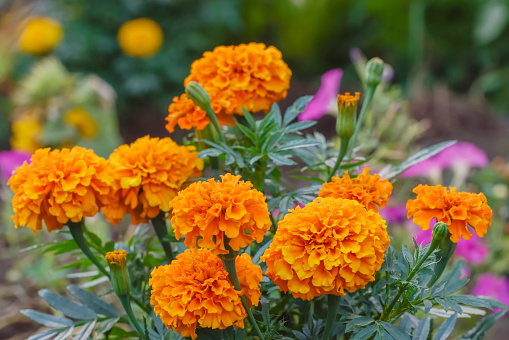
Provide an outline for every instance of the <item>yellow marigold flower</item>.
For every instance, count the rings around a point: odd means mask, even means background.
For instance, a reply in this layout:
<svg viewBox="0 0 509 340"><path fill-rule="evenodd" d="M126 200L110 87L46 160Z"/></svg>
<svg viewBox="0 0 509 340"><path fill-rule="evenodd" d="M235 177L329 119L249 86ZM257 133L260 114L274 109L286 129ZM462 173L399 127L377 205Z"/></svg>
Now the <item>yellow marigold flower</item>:
<svg viewBox="0 0 509 340"><path fill-rule="evenodd" d="M279 224L273 242L261 258L267 265L268 269L266 273L284 292L291 290L293 297L308 300L324 294L345 295L345 290L353 292L359 289L364 289L365 285L375 279L375 274L381 267L389 240L385 222L374 210L366 210L362 204L352 200L327 197L329 198L319 198L302 208L298 207L290 211Z"/></svg>
<svg viewBox="0 0 509 340"><path fill-rule="evenodd" d="M128 56L146 58L151 56L158 52L163 42L164 38L163 32L160 26L154 21L148 18L139 18L124 23L119 29L117 38L122 51Z"/></svg>
<svg viewBox="0 0 509 340"><path fill-rule="evenodd" d="M81 108L74 108L66 113L64 117L65 122L70 125L75 127L83 138L92 138L97 134L98 130L98 124L90 115L87 111Z"/></svg>
<svg viewBox="0 0 509 340"><path fill-rule="evenodd" d="M378 206L385 208L393 189L392 185L387 179L381 180L381 178L378 174L374 175L367 174L370 169L365 167L363 173L354 178L350 178L347 170L341 179L338 174L332 178L332 182L324 183L319 193L319 197L329 197L349 199L357 201L366 207L366 209L372 210L378 212Z"/></svg>
<svg viewBox="0 0 509 340"><path fill-rule="evenodd" d="M36 16L28 19L22 25L22 31L18 42L20 51L32 54L43 54L49 52L60 43L63 36L63 31L59 22L47 17Z"/></svg>
<svg viewBox="0 0 509 340"><path fill-rule="evenodd" d="M170 202L170 206L173 210L172 223L177 239L186 234L185 245L189 248L203 248L211 250L214 255L229 254L225 246L225 236L230 247L236 251L249 245L254 240L260 243L271 224L267 205L263 193L252 188L251 182L240 181L241 176L235 176L231 174L227 174L222 177L222 182L217 182L213 179L203 182L194 183L182 191Z"/></svg>
<svg viewBox="0 0 509 340"><path fill-rule="evenodd" d="M179 146L169 138L152 138L145 136L128 145L123 145L116 149L110 156L108 162L113 171L115 179L113 185L112 199L110 204L103 208L103 212L111 223L117 225L126 213L130 213L133 224L148 223L149 219L156 217L161 211L168 212L170 208L169 203L189 178L199 177L203 168L203 160L198 158L198 153L194 146Z"/></svg>
<svg viewBox="0 0 509 340"><path fill-rule="evenodd" d="M93 151L76 146L71 149L53 150L49 148L37 150L32 156L30 164L25 163L14 172L8 183L15 194L12 201L14 212L13 219L16 227L23 226L33 229L35 234L42 228L44 222L48 230L62 229L64 225L70 221L79 222L86 216L94 216L108 200L113 179L106 160L96 155Z"/></svg>
<svg viewBox="0 0 509 340"><path fill-rule="evenodd" d="M408 212L407 217L409 218L413 217L414 223L424 230L429 229L429 224L432 219L436 218L438 222L444 222L449 226L450 240L456 243L462 238L467 240L471 238L473 234L467 229L467 224L471 226L479 237L483 237L487 233L487 229L491 225L492 209L488 206L486 196L482 193L478 194L463 192L457 192L455 187L451 187L447 188L440 185L435 186L419 185L412 191L417 194L416 200L408 200L406 207Z"/></svg>
<svg viewBox="0 0 509 340"><path fill-rule="evenodd" d="M243 115L242 107L252 112L268 112L272 104L286 97L292 73L288 66L282 59L282 54L277 48L259 43L251 43L234 46L218 46L211 52L205 52L202 58L193 62L190 75L184 80L185 87L191 81L196 81L208 92L211 98L211 103L220 125L234 125L233 114ZM167 128L171 133L177 124L184 129L196 128L201 130L205 127L202 120L197 121L196 117L205 117L204 112L200 109L190 100L183 96L174 98L174 102L170 105Z"/></svg>
<svg viewBox="0 0 509 340"><path fill-rule="evenodd" d="M38 120L30 115L22 115L21 117L13 122L11 127L12 133L10 140L11 148L16 149L25 150L32 153L41 147L39 140L42 135L42 127Z"/></svg>
<svg viewBox="0 0 509 340"><path fill-rule="evenodd" d="M106 261L107 259L108 265L117 265L120 267L125 267L126 265L126 258L127 254L125 250L115 250L117 251L108 252L105 256Z"/></svg>
<svg viewBox="0 0 509 340"><path fill-rule="evenodd" d="M236 290L231 283L220 259L208 250L203 249L193 250L188 249L168 265L158 267L153 270L149 282L151 289L151 303L154 307L155 312L166 326L173 329L184 337L197 338L196 329L197 325L214 329L224 329L231 326L244 328L243 319L247 316L240 299L242 292ZM246 293L246 298L250 304L257 305L260 294L260 282L262 278L262 272L260 267L252 264L251 260L247 254L236 257L236 266L241 269L238 277L242 288Z"/></svg>

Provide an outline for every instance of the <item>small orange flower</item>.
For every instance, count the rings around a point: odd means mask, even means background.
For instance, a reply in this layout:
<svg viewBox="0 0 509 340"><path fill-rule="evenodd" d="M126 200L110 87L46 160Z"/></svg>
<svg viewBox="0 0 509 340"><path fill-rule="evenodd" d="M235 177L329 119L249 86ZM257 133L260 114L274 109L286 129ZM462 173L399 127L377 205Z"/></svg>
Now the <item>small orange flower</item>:
<svg viewBox="0 0 509 340"><path fill-rule="evenodd" d="M268 269L266 273L284 292L291 290L293 297L308 300L324 294L345 295L345 290L352 292L364 288L367 283L375 280L375 275L384 261L384 255L390 240L386 228L385 221L374 210L366 210L362 204L352 200L327 197L329 198L318 198L303 208L297 207L288 214L279 223L273 242L261 258L267 265Z"/></svg>
<svg viewBox="0 0 509 340"><path fill-rule="evenodd" d="M197 158L198 153L193 146L179 146L169 138L152 138L145 136L128 145L122 145L111 154L108 161L113 171L115 179L114 183L111 203L104 208L103 212L111 223L117 225L126 213L130 213L133 224L148 223L149 219L156 217L161 211L168 212L170 202L188 179L201 176L204 160Z"/></svg>
<svg viewBox="0 0 509 340"><path fill-rule="evenodd" d="M127 254L125 250L117 250L115 251L109 252L105 255L105 259L106 259L109 265L117 265L121 267L125 267L126 265L126 258Z"/></svg>
<svg viewBox="0 0 509 340"><path fill-rule="evenodd" d="M381 180L381 178L378 174L374 175L369 175L368 173L370 169L365 167L363 173L352 179L350 177L347 170L341 179L338 175L332 178L332 182L324 183L319 193L319 197L329 197L349 199L357 201L366 207L366 209L372 210L378 212L378 205L383 209L386 205L392 192L393 186L387 179Z"/></svg>
<svg viewBox="0 0 509 340"><path fill-rule="evenodd" d="M158 267L153 270L149 282L151 289L151 303L154 307L155 313L160 316L163 323L185 337L197 338L196 329L197 325L214 329L224 329L230 326L244 328L243 320L247 315L242 305L240 297L243 293L236 290L229 280L228 275L220 259L208 250L203 249L193 250L188 249L168 265ZM260 282L262 278L262 272L260 267L253 264L247 254L236 257L236 265L239 270L238 277L242 288L246 293L246 298L249 304L258 305L258 300L260 296Z"/></svg>
<svg viewBox="0 0 509 340"><path fill-rule="evenodd" d="M111 186L113 179L108 167L106 160L96 155L93 151L76 146L71 149L53 150L49 148L37 150L32 156L30 164L25 163L15 171L8 183L15 194L12 202L15 215L13 217L16 226L26 226L31 229L37 234L37 230L42 229L43 221L49 231L60 229L69 221L80 222L84 216L94 216L102 206L108 202Z"/></svg>
<svg viewBox="0 0 509 340"><path fill-rule="evenodd" d="M482 193L478 194L463 192L456 192L457 189L453 187L446 188L439 185L435 186L419 185L412 191L417 194L416 200L408 200L406 207L408 212L407 217L409 218L413 217L414 223L424 230L429 229L429 224L432 219L436 218L438 222L445 222L449 227L451 241L456 243L462 238L467 240L471 238L473 234L467 229L467 224L471 226L479 237L483 237L487 233L487 229L491 225L492 209L488 206L486 197Z"/></svg>
<svg viewBox="0 0 509 340"><path fill-rule="evenodd" d="M260 243L271 224L267 205L262 193L252 188L252 184L248 181L240 181L241 176L235 176L227 174L222 177L222 182L217 182L213 179L203 182L194 183L187 188L179 192L177 196L171 201L170 206L173 210L172 224L174 228L176 238L178 239L185 234L185 245L189 248L205 248L211 250L214 255L229 254L225 246L225 237L229 239L229 246L236 251L249 245L254 240Z"/></svg>
<svg viewBox="0 0 509 340"><path fill-rule="evenodd" d="M267 46L258 42L233 46L218 46L211 52L205 52L202 58L192 63L190 75L184 80L185 87L191 81L196 81L210 94L212 107L221 125L234 125L233 114L243 115L242 107L252 112L268 112L272 104L286 97L292 72L282 58L281 52L273 46ZM194 127L199 130L204 128L206 124L204 120L205 112L194 105L192 101L184 96L175 97L169 109L167 130L172 132L177 124L180 128L187 129Z"/></svg>

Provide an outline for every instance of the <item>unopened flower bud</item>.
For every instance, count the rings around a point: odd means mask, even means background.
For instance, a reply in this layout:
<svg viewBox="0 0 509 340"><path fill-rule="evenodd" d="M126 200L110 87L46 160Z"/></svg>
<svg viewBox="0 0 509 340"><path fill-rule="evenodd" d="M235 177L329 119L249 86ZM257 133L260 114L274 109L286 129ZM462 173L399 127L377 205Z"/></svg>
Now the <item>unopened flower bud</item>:
<svg viewBox="0 0 509 340"><path fill-rule="evenodd" d="M350 93L345 93L345 95L338 95L337 104L338 102L338 110L339 112L336 124L336 131L338 136L342 139L349 140L352 136L354 132L356 123L357 108L357 104L361 94L357 91L353 97Z"/></svg>
<svg viewBox="0 0 509 340"><path fill-rule="evenodd" d="M124 296L129 295L130 291L130 279L128 271L126 265L126 250L116 250L118 251L108 252L105 257L108 263L110 269L110 273L113 289L118 296Z"/></svg>
<svg viewBox="0 0 509 340"><path fill-rule="evenodd" d="M375 87L379 85L381 83L384 69L384 61L379 58L375 57L370 60L367 64L366 69L365 80L366 78L366 85L369 87Z"/></svg>
<svg viewBox="0 0 509 340"><path fill-rule="evenodd" d="M210 104L210 96L206 90L197 82L193 81L190 81L186 87L185 91L188 97L197 105L204 110L206 106Z"/></svg>
<svg viewBox="0 0 509 340"><path fill-rule="evenodd" d="M449 229L447 225L443 222L439 222L434 225L432 233L433 240L432 238L432 244L436 243L437 245L449 235Z"/></svg>

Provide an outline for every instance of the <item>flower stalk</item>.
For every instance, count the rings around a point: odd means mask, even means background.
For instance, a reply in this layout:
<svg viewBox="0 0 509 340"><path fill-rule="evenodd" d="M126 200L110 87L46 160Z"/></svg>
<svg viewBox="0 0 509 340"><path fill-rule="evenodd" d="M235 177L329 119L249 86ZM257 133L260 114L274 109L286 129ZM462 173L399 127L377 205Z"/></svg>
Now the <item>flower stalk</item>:
<svg viewBox="0 0 509 340"><path fill-rule="evenodd" d="M340 140L340 148L339 153L337 159L333 168L329 174L327 182L330 182L337 171L340 169L341 163L345 156L348 148L349 140L350 139L342 138Z"/></svg>
<svg viewBox="0 0 509 340"><path fill-rule="evenodd" d="M169 237L166 223L164 219L165 212L161 211L156 217L151 219L152 225L154 226L154 230L164 250L167 259L170 263L174 260L174 256L171 247L171 243Z"/></svg>
<svg viewBox="0 0 509 340"><path fill-rule="evenodd" d="M69 221L67 224L74 240L79 247L82 251L87 257L98 269L102 274L109 278L111 278L109 274L92 252L87 243L84 237L83 228L84 222L83 220L79 222L75 222Z"/></svg>
<svg viewBox="0 0 509 340"><path fill-rule="evenodd" d="M332 330L336 319L337 311L339 306L340 300L340 296L329 294L328 297L328 312L327 319L324 331L322 338L322 340L329 340L331 335Z"/></svg>

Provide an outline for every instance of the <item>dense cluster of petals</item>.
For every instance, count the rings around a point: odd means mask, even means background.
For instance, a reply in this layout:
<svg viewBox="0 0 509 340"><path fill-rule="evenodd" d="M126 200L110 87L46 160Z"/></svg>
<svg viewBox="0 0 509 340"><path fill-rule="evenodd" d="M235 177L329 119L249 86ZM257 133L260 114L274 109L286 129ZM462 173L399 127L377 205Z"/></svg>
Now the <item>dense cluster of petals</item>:
<svg viewBox="0 0 509 340"><path fill-rule="evenodd" d="M243 115L242 107L251 112L268 112L272 104L286 97L292 73L288 66L282 59L282 54L277 48L259 43L251 43L234 46L220 46L211 51L204 53L202 58L193 62L190 74L185 80L185 87L191 81L196 81L209 93L213 109L221 125L234 125L233 114ZM168 123L167 128L171 133L177 124L184 129L196 128L203 129L205 112L199 108L186 96L175 97L169 108Z"/></svg>
<svg viewBox="0 0 509 340"><path fill-rule="evenodd" d="M267 265L268 269L266 273L284 292L290 290L294 297L309 300L324 294L345 295L345 291L352 292L364 288L367 283L375 280L375 274L381 267L389 240L385 222L377 213L352 200L327 197L329 198L318 198L303 208L297 207L288 214L279 223L273 242L261 258Z"/></svg>
<svg viewBox="0 0 509 340"><path fill-rule="evenodd" d="M60 229L69 221L80 222L84 216L94 216L102 206L108 202L113 178L106 160L96 155L93 151L76 146L71 149L53 150L49 148L37 150L32 156L30 164L25 163L14 172L8 183L15 194L12 201L14 212L13 219L16 227L25 225L37 234L37 230L42 229L43 221L49 231Z"/></svg>
<svg viewBox="0 0 509 340"><path fill-rule="evenodd" d="M478 194L463 192L457 192L457 188L451 187L447 188L440 185L435 186L419 185L412 191L418 195L415 200L408 200L406 207L408 212L407 217L409 218L413 217L414 223L424 230L428 229L431 220L436 218L438 222L444 222L449 226L449 230L451 234L450 239L456 243L462 238L467 240L471 238L473 234L467 229L467 224L471 226L479 237L483 237L487 233L487 229L491 225L492 209L488 206L486 197L482 193Z"/></svg>
<svg viewBox="0 0 509 340"><path fill-rule="evenodd" d="M21 26L22 30L18 41L19 49L24 52L37 55L47 53L49 52L60 43L63 35L63 31L59 22L47 17L35 16L26 20Z"/></svg>
<svg viewBox="0 0 509 340"><path fill-rule="evenodd" d="M158 267L153 270L149 282L151 289L151 303L154 307L155 312L166 326L173 329L185 337L197 338L196 329L197 325L214 329L223 329L232 326L244 328L243 319L247 316L240 299L242 292L236 290L231 283L220 259L208 250L204 249L192 250L188 249L177 257L171 264ZM260 282L262 278L262 272L260 267L253 264L247 254L236 257L236 265L238 269L238 277L243 291L249 304L257 306L260 295Z"/></svg>
<svg viewBox="0 0 509 340"><path fill-rule="evenodd" d="M151 56L158 52L163 42L164 38L163 32L160 26L154 21L148 18L138 18L124 23L120 28L118 32L117 39L122 50L125 54L134 57L146 58Z"/></svg>
<svg viewBox="0 0 509 340"><path fill-rule="evenodd" d="M109 252L105 255L105 259L106 259L109 265L113 264L117 265L121 267L125 267L126 263L127 253L125 250L117 250L115 251Z"/></svg>
<svg viewBox="0 0 509 340"><path fill-rule="evenodd" d="M185 245L189 248L203 248L211 250L213 254L228 254L227 245L236 251L249 245L254 240L260 243L271 224L265 196L259 191L252 188L252 184L248 181L240 181L241 176L227 174L222 177L222 182L217 182L213 179L203 182L194 183L180 192L170 203L173 215L171 220L177 239L186 234Z"/></svg>
<svg viewBox="0 0 509 340"><path fill-rule="evenodd" d="M329 197L349 199L357 201L366 207L366 209L372 210L378 212L378 207L385 208L393 189L392 184L386 179L381 180L381 177L377 174L372 176L368 173L370 169L366 167L363 171L363 173L353 178L351 178L347 170L342 177L336 176L332 178L332 181L328 183L324 183L319 193L319 197Z"/></svg>
<svg viewBox="0 0 509 340"><path fill-rule="evenodd" d="M203 167L203 160L198 158L198 153L193 146L179 146L169 138L152 138L145 136L128 145L123 145L116 149L110 156L108 162L113 171L114 179L111 203L103 208L103 212L111 223L118 224L125 214L129 213L133 224L148 223L149 219L156 217L162 211L169 212L169 203L177 194L183 185L188 179L201 176L201 171Z"/></svg>

